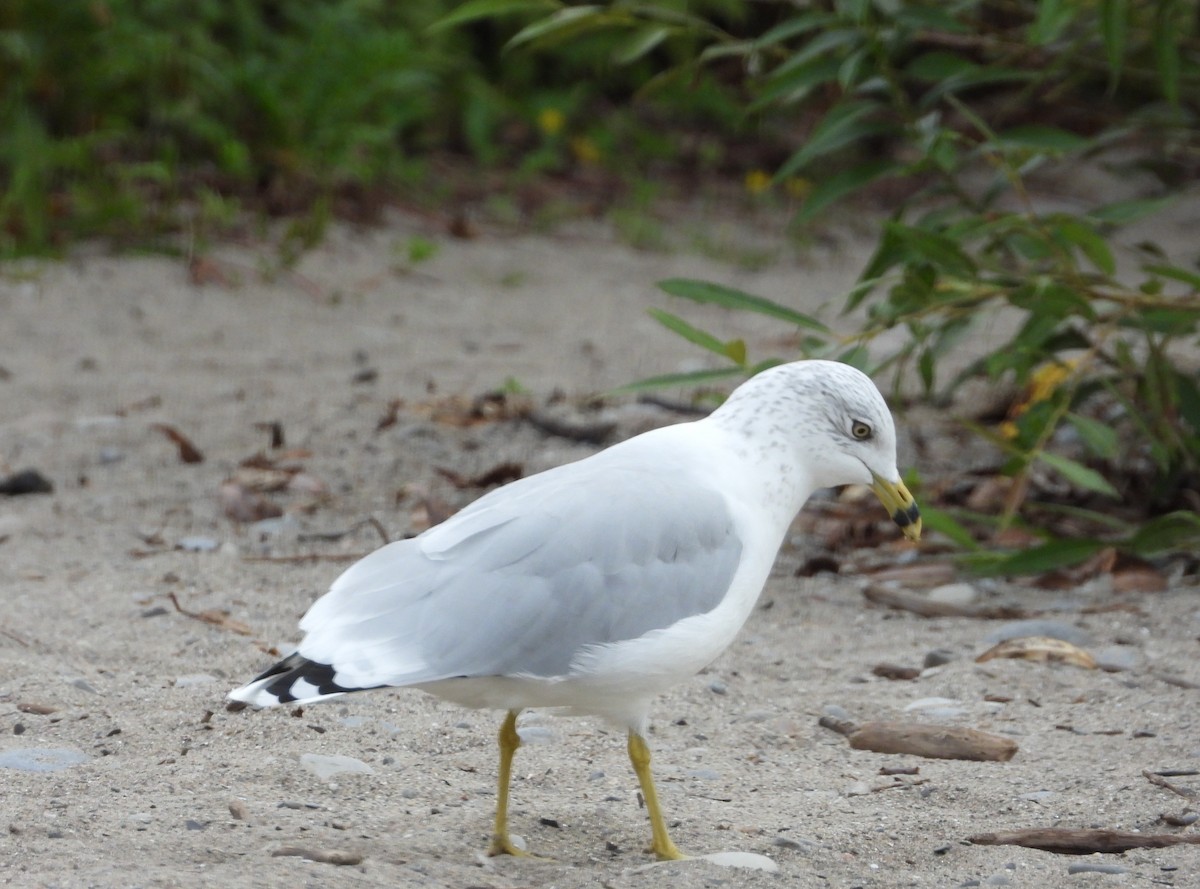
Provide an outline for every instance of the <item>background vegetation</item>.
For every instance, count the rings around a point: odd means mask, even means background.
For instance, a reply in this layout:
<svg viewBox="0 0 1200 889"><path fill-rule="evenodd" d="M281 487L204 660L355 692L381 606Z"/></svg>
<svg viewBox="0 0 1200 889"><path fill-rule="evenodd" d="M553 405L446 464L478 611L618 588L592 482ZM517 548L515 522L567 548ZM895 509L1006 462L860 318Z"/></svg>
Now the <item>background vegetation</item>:
<svg viewBox="0 0 1200 889"><path fill-rule="evenodd" d="M321 221L336 212L368 220L389 199L434 200L458 188L483 189L539 177L627 183L665 176L683 184L733 177L752 193L780 192L800 202L796 225L807 225L839 202L885 191L896 210L881 222L878 250L845 300L847 330L838 333L783 306L704 281L663 282L672 296L767 313L798 332L802 354L831 355L919 384L926 396L944 400L970 378L1007 382L1028 393L1002 425L973 426L1003 453L1004 499L998 517L943 497L930 523L968 549L1017 525L1044 542L1013 555L981 550L979 563L1009 572L1050 569L1115 545L1137 557L1200 545L1200 257L1166 257L1151 243L1133 257L1114 248L1113 231L1187 196L1200 168L1200 6L1180 0L818 0L806 3L717 0L568 4L552 0L389 3L382 0L11 0L0 8L0 254L55 251L81 235L143 244L162 232L218 232L249 212ZM1104 199L1068 211L1038 200L1035 176L1083 162L1152 173L1159 187L1130 201ZM726 367L669 382L700 383L793 356L748 356L745 345L693 327L682 313L656 312L668 328L720 356ZM1016 320L1011 341L951 376L944 361L977 325L1001 311Z"/></svg>

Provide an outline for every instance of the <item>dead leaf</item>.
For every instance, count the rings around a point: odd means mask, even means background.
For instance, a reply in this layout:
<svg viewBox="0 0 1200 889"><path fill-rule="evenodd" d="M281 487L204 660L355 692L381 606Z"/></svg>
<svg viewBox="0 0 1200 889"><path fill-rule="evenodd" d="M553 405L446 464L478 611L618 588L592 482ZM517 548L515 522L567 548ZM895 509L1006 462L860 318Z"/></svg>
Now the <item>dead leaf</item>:
<svg viewBox="0 0 1200 889"><path fill-rule="evenodd" d="M1095 669L1097 665L1093 657L1086 651L1066 641L1049 637L1033 636L1007 640L992 647L976 658L977 664L996 658L1006 658L1023 659L1039 662L1050 662L1070 664L1088 669Z"/></svg>
<svg viewBox="0 0 1200 889"><path fill-rule="evenodd" d="M503 462L475 476L466 477L452 469L441 467L435 467L435 471L458 489L486 488L507 483L522 478L524 474L524 468L522 464L514 462Z"/></svg>
<svg viewBox="0 0 1200 889"><path fill-rule="evenodd" d="M178 447L180 460L185 463L191 464L203 462L204 456L189 439L172 426L161 423L156 423L151 426L164 435Z"/></svg>
<svg viewBox="0 0 1200 889"><path fill-rule="evenodd" d="M385 411L377 422L374 431L377 433L394 425L398 422L399 411L404 405L403 399L398 398L390 400Z"/></svg>
<svg viewBox="0 0 1200 889"><path fill-rule="evenodd" d="M228 630L237 634L248 636L253 634L249 626L239 621L230 618L228 614L215 610L207 610L199 612L193 612L183 608L180 604L175 594L171 592L166 595L178 612L188 617Z"/></svg>

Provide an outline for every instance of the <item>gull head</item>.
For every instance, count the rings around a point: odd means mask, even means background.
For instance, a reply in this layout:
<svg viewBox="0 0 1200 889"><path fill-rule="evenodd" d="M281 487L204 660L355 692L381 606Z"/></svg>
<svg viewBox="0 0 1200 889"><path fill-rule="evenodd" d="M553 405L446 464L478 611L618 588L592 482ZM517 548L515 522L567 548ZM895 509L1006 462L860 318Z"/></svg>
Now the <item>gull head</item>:
<svg viewBox="0 0 1200 889"><path fill-rule="evenodd" d="M787 363L762 372L736 390L719 410L727 424L757 427L749 434L769 440L770 446L791 448L795 463L804 469L813 488L832 487L853 484L870 486L906 537L919 540L921 529L920 511L897 470L895 425L889 408L871 378L851 366L832 361L810 360Z"/></svg>

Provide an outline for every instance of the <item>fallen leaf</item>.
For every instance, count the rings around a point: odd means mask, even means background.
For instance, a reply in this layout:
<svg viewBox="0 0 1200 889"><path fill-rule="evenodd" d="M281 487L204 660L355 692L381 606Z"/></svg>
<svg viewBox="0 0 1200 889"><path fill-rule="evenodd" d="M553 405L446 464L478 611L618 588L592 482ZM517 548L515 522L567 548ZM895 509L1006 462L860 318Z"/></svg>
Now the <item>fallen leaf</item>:
<svg viewBox="0 0 1200 889"><path fill-rule="evenodd" d="M180 461L191 464L203 462L204 456L189 439L172 426L161 423L156 423L151 426L178 446Z"/></svg>
<svg viewBox="0 0 1200 889"><path fill-rule="evenodd" d="M435 471L458 489L486 488L507 483L522 478L524 474L524 468L522 464L514 462L502 462L478 475L467 477L452 469L441 467L435 467Z"/></svg>
<svg viewBox="0 0 1200 889"><path fill-rule="evenodd" d="M996 658L1006 658L1023 659L1039 662L1064 663L1094 670L1097 666L1093 657L1086 651L1066 641L1049 637L1032 636L1008 640L997 644L976 658L977 664Z"/></svg>

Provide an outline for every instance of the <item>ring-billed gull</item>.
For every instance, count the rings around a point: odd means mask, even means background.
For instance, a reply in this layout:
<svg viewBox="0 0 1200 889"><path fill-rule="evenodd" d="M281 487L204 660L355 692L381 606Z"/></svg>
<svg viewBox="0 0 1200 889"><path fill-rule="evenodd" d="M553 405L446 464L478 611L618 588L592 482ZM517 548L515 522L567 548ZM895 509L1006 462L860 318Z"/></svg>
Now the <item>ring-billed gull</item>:
<svg viewBox="0 0 1200 889"><path fill-rule="evenodd" d="M780 365L751 378L705 419L649 431L585 459L525 478L489 493L446 521L413 538L388 544L347 569L303 617L298 650L228 697L255 706L314 702L354 691L390 686L415 687L462 705L507 710L499 735L500 755L497 804L489 854L521 854L508 833L507 812L512 759L519 745L516 716L525 708L544 707L607 718L628 730L628 752L649 813L653 851L661 860L683 857L669 836L652 779L646 735L651 699L704 668L728 646L749 616L790 524L814 489L850 484L870 485L906 536L919 538L919 510L897 471L894 420L871 379L845 364L813 360Z"/></svg>

